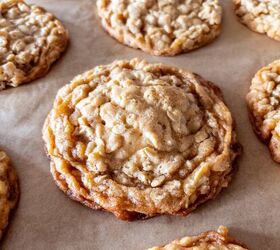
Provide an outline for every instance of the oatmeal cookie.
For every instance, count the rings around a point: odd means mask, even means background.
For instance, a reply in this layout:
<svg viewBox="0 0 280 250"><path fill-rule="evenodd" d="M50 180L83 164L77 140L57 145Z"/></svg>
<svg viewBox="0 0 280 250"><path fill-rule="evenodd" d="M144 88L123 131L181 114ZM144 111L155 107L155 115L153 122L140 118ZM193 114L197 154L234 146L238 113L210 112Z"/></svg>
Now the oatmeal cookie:
<svg viewBox="0 0 280 250"><path fill-rule="evenodd" d="M15 170L11 167L9 160L9 159L6 154L2 151L0 151L0 241L6 226L7 228L10 213L12 209L14 209L17 203L19 194L18 182Z"/></svg>
<svg viewBox="0 0 280 250"><path fill-rule="evenodd" d="M147 250L182 250L187 249L192 250L190 249L197 250L248 250L248 248L244 245L229 237L228 234L228 230L225 226L220 226L217 231L210 231L203 233L198 236L185 237L181 239L176 240L162 247L154 247Z"/></svg>
<svg viewBox="0 0 280 250"><path fill-rule="evenodd" d="M239 18L241 22L255 32L267 34L271 38L280 41L280 4L279 0L233 0L235 7L236 14Z"/></svg>
<svg viewBox="0 0 280 250"><path fill-rule="evenodd" d="M43 136L48 154L51 160L51 171L57 184L66 194L92 208L110 211L120 218L126 220L151 217L160 214L186 215L202 203L216 196L222 188L227 186L231 178L234 160L241 150L237 142L231 114L222 99L219 89L209 82L197 75L177 68L161 64L153 64L137 59L128 61L116 61L109 65L99 66L74 78L71 83L60 89L43 128Z"/></svg>
<svg viewBox="0 0 280 250"><path fill-rule="evenodd" d="M260 69L254 77L251 85L250 90L247 96L247 101L250 113L250 117L255 131L259 137L261 139L267 144L268 144L273 158L276 162L280 163L280 60L277 60L262 69Z"/></svg>
<svg viewBox="0 0 280 250"><path fill-rule="evenodd" d="M62 52L66 49L68 41L68 33L65 29L60 21L55 18L52 14L47 12L42 8L35 5L28 5L22 0L2 0L0 3L0 84L0 90L10 86L16 87L21 84L26 83L43 76L48 72L51 65L60 57Z"/></svg>
<svg viewBox="0 0 280 250"><path fill-rule="evenodd" d="M98 13L101 19L102 25L108 33L120 42L134 48L137 48L154 55L160 55L173 56L180 53L189 51L203 46L214 40L220 33L221 25L222 9L218 0L163 0L159 1L155 0L136 1L132 0L97 0Z"/></svg>

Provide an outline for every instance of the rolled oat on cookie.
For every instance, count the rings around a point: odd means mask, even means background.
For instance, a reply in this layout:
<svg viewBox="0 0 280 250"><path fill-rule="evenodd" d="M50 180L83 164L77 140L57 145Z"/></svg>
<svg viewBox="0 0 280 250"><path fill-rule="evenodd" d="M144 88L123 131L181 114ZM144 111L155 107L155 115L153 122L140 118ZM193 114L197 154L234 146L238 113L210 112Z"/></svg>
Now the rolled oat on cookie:
<svg viewBox="0 0 280 250"><path fill-rule="evenodd" d="M51 161L51 171L57 185L70 197L94 209L105 209L124 221L150 217L162 214L187 215L200 204L215 197L231 180L236 158L240 153L240 147L237 141L232 115L223 100L220 90L214 85L196 74L174 67L157 63L153 64L139 59L114 61L113 64L98 66L76 77L68 84L59 90L43 128L43 136L46 146L47 153Z"/></svg>
<svg viewBox="0 0 280 250"><path fill-rule="evenodd" d="M250 113L251 122L254 129L259 138L267 144L268 144L273 160L280 163L280 60L277 60L262 68L257 72L252 81L249 92L247 95L247 101Z"/></svg>
<svg viewBox="0 0 280 250"><path fill-rule="evenodd" d="M280 41L280 0L233 0L235 7L235 11L240 21L250 29L255 32L265 34L269 37L276 40Z"/></svg>
<svg viewBox="0 0 280 250"><path fill-rule="evenodd" d="M208 231L201 234L197 236L187 236L180 239L175 240L168 244L164 246L150 248L147 250L249 250L245 245L241 243L230 237L229 238L229 233L227 228L223 226L220 226L217 231Z"/></svg>
<svg viewBox="0 0 280 250"><path fill-rule="evenodd" d="M147 0L141 1L127 0L97 0L98 13L101 19L101 22L104 28L109 34L120 42L131 47L136 48L157 56L161 55L172 56L199 48L213 41L220 33L221 28L222 10L218 0Z"/></svg>
<svg viewBox="0 0 280 250"><path fill-rule="evenodd" d="M24 83L27 83L47 74L51 66L61 55L66 48L68 43L68 32L57 18L42 8L32 4L30 5L21 0L1 0L0 3L0 90L4 89L9 86L16 87Z"/></svg>
<svg viewBox="0 0 280 250"><path fill-rule="evenodd" d="M16 206L18 201L19 195L19 188L17 175L14 168L11 166L10 161L6 153L0 150L0 241L2 237L4 233L4 232L8 225L11 212Z"/></svg>

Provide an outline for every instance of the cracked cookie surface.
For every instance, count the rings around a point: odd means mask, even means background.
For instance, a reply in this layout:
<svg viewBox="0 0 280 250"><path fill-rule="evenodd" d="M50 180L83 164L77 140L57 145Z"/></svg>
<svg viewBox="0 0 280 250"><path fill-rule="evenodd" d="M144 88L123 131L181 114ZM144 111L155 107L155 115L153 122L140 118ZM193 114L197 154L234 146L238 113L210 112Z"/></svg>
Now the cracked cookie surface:
<svg viewBox="0 0 280 250"><path fill-rule="evenodd" d="M255 131L259 137L267 144L268 144L273 158L276 162L280 163L280 60L277 60L267 66L260 69L254 77L251 84L249 92L247 95L247 101L250 112L251 121Z"/></svg>
<svg viewBox="0 0 280 250"><path fill-rule="evenodd" d="M221 25L222 9L218 0L160 0L162 1L152 0L136 1L130 0L97 0L98 13L103 26L108 33L120 42L134 48L137 48L149 53L156 55L164 55L171 56L201 47L214 40L220 34Z"/></svg>
<svg viewBox="0 0 280 250"><path fill-rule="evenodd" d="M53 15L42 8L35 5L29 5L21 0L4 0L0 2L0 86L0 90L9 86L16 87L21 84L29 82L43 76L48 72L51 65L60 57L62 52L66 49L68 41L68 33L65 29L60 21L56 19Z"/></svg>
<svg viewBox="0 0 280 250"><path fill-rule="evenodd" d="M220 226L217 231L209 231L201 234L197 236L188 236L181 239L176 240L164 246L160 247L154 247L147 250L188 250L243 250L248 250L248 248L242 244L233 239L229 237L227 228L223 226Z"/></svg>
<svg viewBox="0 0 280 250"><path fill-rule="evenodd" d="M279 0L233 0L235 6L235 10L236 14L239 18L240 21L252 30L256 32L265 34L271 38L280 41L280 4Z"/></svg>
<svg viewBox="0 0 280 250"><path fill-rule="evenodd" d="M15 207L17 203L19 194L18 181L17 176L15 170L11 167L9 158L8 157L4 152L0 150L0 241L1 239L9 221L9 216L11 212Z"/></svg>
<svg viewBox="0 0 280 250"><path fill-rule="evenodd" d="M241 151L237 142L231 114L222 99L219 89L209 82L197 75L177 68L161 64L153 64L137 59L127 61L116 61L111 64L97 67L74 78L71 83L59 90L53 106L44 125L43 136L48 154L51 160L51 171L58 186L69 196L95 209L104 209L113 213L121 219L130 220L163 214L186 215L203 202L216 196L222 188L227 186L232 174L234 160Z"/></svg>

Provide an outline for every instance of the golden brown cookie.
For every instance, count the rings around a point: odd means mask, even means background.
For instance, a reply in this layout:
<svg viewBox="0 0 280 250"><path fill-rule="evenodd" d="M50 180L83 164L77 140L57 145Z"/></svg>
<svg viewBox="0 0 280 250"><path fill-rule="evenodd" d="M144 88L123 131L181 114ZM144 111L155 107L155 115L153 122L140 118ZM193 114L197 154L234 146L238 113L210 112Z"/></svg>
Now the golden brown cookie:
<svg viewBox="0 0 280 250"><path fill-rule="evenodd" d="M235 10L236 14L241 22L252 30L259 33L263 33L273 39L280 41L280 4L279 0L233 0L235 6Z"/></svg>
<svg viewBox="0 0 280 250"><path fill-rule="evenodd" d="M277 60L267 66L260 69L254 77L251 85L249 93L247 95L247 101L250 113L251 120L255 131L261 140L262 139L267 145L268 143L272 156L275 161L280 163L280 95L280 60Z"/></svg>
<svg viewBox="0 0 280 250"><path fill-rule="evenodd" d="M68 41L68 33L65 29L60 21L56 19L53 15L42 8L35 5L28 5L22 0L2 0L0 3L0 84L0 90L10 86L16 87L21 84L26 83L43 76L48 72L51 65L60 57L62 52L66 49Z"/></svg>
<svg viewBox="0 0 280 250"><path fill-rule="evenodd" d="M189 51L203 46L214 40L220 33L221 25L222 9L218 0L148 0L142 1L126 0L97 0L98 13L101 19L102 25L109 34L120 42L131 47L140 49L154 55L162 55L173 56L177 54Z"/></svg>
<svg viewBox="0 0 280 250"><path fill-rule="evenodd" d="M229 237L227 228L223 226L220 226L217 231L209 231L201 234L197 236L185 237L181 239L176 240L164 246L160 247L154 247L147 250L205 250L249 250L246 246L233 239Z"/></svg>
<svg viewBox="0 0 280 250"><path fill-rule="evenodd" d="M215 197L230 181L236 156L241 152L237 142L231 114L221 97L221 93L217 87L195 74L173 67L161 64L150 64L144 60L134 59L129 61L116 61L111 64L97 67L74 78L71 83L60 89L43 128L43 136L48 154L51 160L51 171L58 186L69 196L94 209L103 209L111 212L121 219L130 220L163 214L186 215L202 203Z"/></svg>
<svg viewBox="0 0 280 250"><path fill-rule="evenodd" d="M17 176L15 170L11 167L9 159L7 155L2 151L0 151L0 241L2 237L4 232L8 224L9 218L9 216L11 212L15 207L17 203L19 195L19 191L18 182Z"/></svg>

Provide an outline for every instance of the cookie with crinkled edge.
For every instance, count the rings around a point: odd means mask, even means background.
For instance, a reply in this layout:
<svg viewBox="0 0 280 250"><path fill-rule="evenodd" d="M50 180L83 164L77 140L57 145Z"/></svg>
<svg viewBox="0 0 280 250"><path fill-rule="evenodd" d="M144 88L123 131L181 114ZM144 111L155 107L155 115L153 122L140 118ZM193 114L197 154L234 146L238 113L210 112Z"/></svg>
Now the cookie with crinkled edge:
<svg viewBox="0 0 280 250"><path fill-rule="evenodd" d="M272 156L273 160L280 163L280 60L277 60L272 63L262 68L257 72L252 81L249 92L247 95L247 102L250 113L251 122L254 129L259 138L268 145Z"/></svg>
<svg viewBox="0 0 280 250"><path fill-rule="evenodd" d="M193 50L203 46L213 41L220 33L221 27L222 9L218 0L163 0L159 1L155 0L135 1L131 0L127 1L121 0L97 0L98 13L101 19L102 26L109 34L121 43L144 51L154 55L174 56L174 55Z"/></svg>
<svg viewBox="0 0 280 250"><path fill-rule="evenodd" d="M280 41L280 4L278 0L233 0L235 6L235 10L236 14L241 22L253 31L259 33L265 34L269 37L278 41Z"/></svg>
<svg viewBox="0 0 280 250"><path fill-rule="evenodd" d="M217 231L209 231L201 234L197 236L188 236L174 241L164 246L158 247L152 247L147 250L181 250L185 249L202 250L210 249L212 250L216 249L217 250L221 249L226 250L249 250L245 245L229 237L227 228L223 226L220 226Z"/></svg>
<svg viewBox="0 0 280 250"><path fill-rule="evenodd" d="M66 49L68 42L68 32L57 18L42 8L32 4L30 5L21 0L2 0L0 3L0 84L0 90L9 86L16 87L24 83L27 83L43 76L48 72L51 66L61 55Z"/></svg>
<svg viewBox="0 0 280 250"><path fill-rule="evenodd" d="M43 128L43 137L48 155L51 161L51 172L58 187L70 197L94 209L101 209L111 212L121 219L128 220L147 218L161 214L186 215L202 203L215 197L230 182L233 172L236 158L240 153L240 146L237 142L233 121L230 111L224 103L220 91L216 86L197 75L171 66L160 64L150 64L142 59L116 61L108 65L99 66L76 77L70 83L59 90Z"/></svg>
<svg viewBox="0 0 280 250"><path fill-rule="evenodd" d="M10 161L6 153L0 150L0 241L6 228L8 224L11 211L16 207L18 201L19 193L18 179L16 173L14 169L10 164Z"/></svg>

